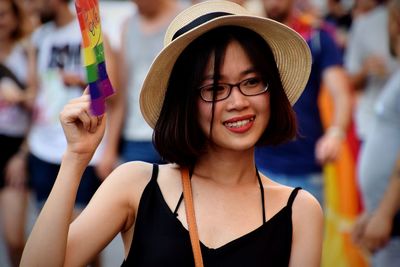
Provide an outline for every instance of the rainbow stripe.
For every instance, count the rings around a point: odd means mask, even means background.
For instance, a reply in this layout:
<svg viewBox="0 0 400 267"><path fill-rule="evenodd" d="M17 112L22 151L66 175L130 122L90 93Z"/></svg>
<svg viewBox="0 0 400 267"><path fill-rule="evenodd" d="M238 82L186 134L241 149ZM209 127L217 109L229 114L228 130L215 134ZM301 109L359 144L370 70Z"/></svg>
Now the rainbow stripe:
<svg viewBox="0 0 400 267"><path fill-rule="evenodd" d="M106 69L105 59L100 17L99 6L98 0L76 0L75 3L76 12L78 17L82 38L83 59L86 70L87 81L89 85L89 91L91 98L91 110L94 115L102 115L105 111L105 99L114 93L114 90L108 77Z"/></svg>

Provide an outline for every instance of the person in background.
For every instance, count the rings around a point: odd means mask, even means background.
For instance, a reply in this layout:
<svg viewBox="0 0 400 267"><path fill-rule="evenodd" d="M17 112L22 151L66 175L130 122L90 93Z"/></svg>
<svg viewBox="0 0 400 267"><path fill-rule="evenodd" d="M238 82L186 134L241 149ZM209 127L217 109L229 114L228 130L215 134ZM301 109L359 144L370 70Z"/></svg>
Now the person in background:
<svg viewBox="0 0 400 267"><path fill-rule="evenodd" d="M42 0L18 0L19 5L23 8L25 16L24 20L28 31L32 32L38 27L42 24L40 17L39 11L41 3Z"/></svg>
<svg viewBox="0 0 400 267"><path fill-rule="evenodd" d="M348 33L352 23L353 18L352 15L352 8L345 6L344 0L327 0L327 6L328 10L326 15L324 16L324 20L329 23L333 25L335 29L335 39L339 46L343 55L347 45Z"/></svg>
<svg viewBox="0 0 400 267"><path fill-rule="evenodd" d="M25 27L23 10L18 4L16 0L0 0L0 149L0 215L2 231L11 266L19 266L20 260L25 242L25 228L27 207L28 187L26 168L26 148L23 144L31 121L32 105L36 88L34 61L34 50L28 40L28 35Z"/></svg>
<svg viewBox="0 0 400 267"><path fill-rule="evenodd" d="M71 9L69 0L44 0L40 6L39 13L43 22L47 21L32 34L32 41L37 51L37 71L39 78L38 94L35 101L35 116L28 136L29 156L29 170L33 192L36 197L37 208L40 210L48 197L57 175L65 148L67 144L59 119L59 114L65 104L72 99L81 95L87 85L85 69L82 62L81 47L82 38L77 18ZM107 108L110 115L110 119L105 140L99 148L95 156L86 169L78 190L75 209L75 217L85 207L103 179L112 171L114 163L107 160L110 150L115 149L115 145L108 137L115 133L112 103L108 101ZM114 63L111 50L106 37L103 32L103 37L108 75L114 85Z"/></svg>
<svg viewBox="0 0 400 267"><path fill-rule="evenodd" d="M263 0L264 7L267 17L285 24L301 34L305 39L311 50L313 61L311 75L305 90L298 102L294 105L299 127L299 133L296 139L286 144L273 147L261 147L256 149L256 162L262 172L281 183L293 186L299 186L309 191L323 204L323 190L322 165L338 158L342 141L345 136L350 119L351 110L350 85L345 71L342 66L340 50L329 32L322 26L315 25L304 19L294 7L295 0ZM318 105L318 99L322 84L326 87L332 96L334 107L332 124L324 131L321 120Z"/></svg>
<svg viewBox="0 0 400 267"><path fill-rule="evenodd" d="M120 92L118 98L120 104L116 105L118 117L119 127L122 131L121 157L124 162L138 160L154 163L161 163L162 160L152 144L152 137L153 131L146 123L142 115L138 104L140 91L143 81L148 70L155 57L162 50L164 35L168 25L172 20L183 8L179 2L175 0L134 0L133 2L137 8L136 12L130 17L124 23L121 35L121 48L119 52L119 60L121 68L120 75ZM117 154L113 160L117 160Z"/></svg>
<svg viewBox="0 0 400 267"><path fill-rule="evenodd" d="M306 191L281 185L261 174L255 165L254 152L255 145L280 143L291 139L296 133L296 123L292 107L304 89L311 69L311 56L307 44L296 32L272 20L254 16L241 6L228 1L207 1L190 7L178 15L171 23L166 33L164 48L155 59L143 83L140 99L141 111L148 124L154 128L154 143L159 153L169 164L159 165L136 161L121 165L106 179L83 212L71 223L76 192L81 176L103 136L107 116L91 116L89 112L89 97L84 95L66 105L60 116L68 143L56 182L27 242L20 266L84 266L108 244L120 232L124 242L125 259L122 266L193 266L194 261L185 213L189 204L194 204L202 254L205 266L301 266L316 267L320 265L323 221L322 210L316 199ZM187 174L183 180L192 185L193 201L182 195L182 174Z"/></svg>
<svg viewBox="0 0 400 267"><path fill-rule="evenodd" d="M400 266L400 191L400 0L390 0L388 7L389 18L388 22L389 44L390 50L397 59L399 64L383 88L375 104L370 130L361 150L359 166L359 180L364 206L364 212L360 216L353 230L353 237L356 243L372 253L372 267L389 267Z"/></svg>
<svg viewBox="0 0 400 267"><path fill-rule="evenodd" d="M353 89L357 92L354 113L354 118L357 135L361 142L366 141L371 124L374 111L375 102L382 90L383 86L392 72L396 64L389 51L387 23L387 9L383 2L379 0L358 0L358 9L363 10L361 14L354 19L349 34L348 43L344 59L345 66L350 76Z"/></svg>

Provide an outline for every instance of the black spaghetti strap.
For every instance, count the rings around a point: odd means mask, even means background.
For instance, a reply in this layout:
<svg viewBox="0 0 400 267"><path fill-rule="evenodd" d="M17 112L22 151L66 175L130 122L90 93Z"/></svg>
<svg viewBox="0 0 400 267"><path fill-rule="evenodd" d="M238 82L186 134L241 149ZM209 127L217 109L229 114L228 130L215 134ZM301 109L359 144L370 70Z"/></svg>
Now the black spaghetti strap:
<svg viewBox="0 0 400 267"><path fill-rule="evenodd" d="M265 204L264 190L260 175L258 170L256 166L256 170L257 178L259 183L261 194L262 208L263 222L262 221L263 225L266 221Z"/></svg>
<svg viewBox="0 0 400 267"><path fill-rule="evenodd" d="M158 164L153 164L153 168L152 172L151 181L153 182L157 180L159 168Z"/></svg>
<svg viewBox="0 0 400 267"><path fill-rule="evenodd" d="M173 213L177 218L178 214L177 212L180 206L183 199L183 192L182 192L179 199L175 209Z"/></svg>
<svg viewBox="0 0 400 267"><path fill-rule="evenodd" d="M298 192L298 191L302 189L301 187L296 187L291 193L288 200L287 205L289 207L291 207Z"/></svg>

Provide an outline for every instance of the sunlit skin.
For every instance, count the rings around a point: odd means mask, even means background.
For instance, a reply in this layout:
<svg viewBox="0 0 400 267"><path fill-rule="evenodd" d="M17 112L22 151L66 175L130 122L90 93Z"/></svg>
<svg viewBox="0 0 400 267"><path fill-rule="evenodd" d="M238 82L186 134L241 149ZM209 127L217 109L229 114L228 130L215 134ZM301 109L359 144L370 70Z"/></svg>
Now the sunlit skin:
<svg viewBox="0 0 400 267"><path fill-rule="evenodd" d="M254 96L246 96L241 93L237 87L233 87L230 96L226 99L215 102L214 120L212 127L212 135L210 143L210 149L218 151L223 150L230 150L238 152L247 151L253 153L254 146L264 131L268 123L270 115L270 107L269 103L270 99L268 92ZM229 44L226 51L225 59L220 69L221 78L219 82L235 84L245 79L251 78L258 75L255 71L246 53L238 42L234 41ZM207 136L210 136L210 126L212 115L212 103L203 101L199 96L198 104L199 110L199 122L202 129ZM213 83L212 77L214 68L211 59L206 69L206 78L203 82L203 85ZM229 127L233 122L242 121L242 127Z"/></svg>
<svg viewBox="0 0 400 267"><path fill-rule="evenodd" d="M152 165L144 162L130 162L117 167L102 184L83 212L70 224L76 193L82 174L104 134L106 117L100 118L90 115L89 108L90 99L87 95L71 101L61 113L60 118L68 143L59 172L50 196L42 210L26 244L21 266L84 266L120 233L123 241L125 256L128 256L136 229L135 224L139 216L139 204L152 173ZM233 87L229 97L213 104L202 100L199 93L197 100L198 112L189 119L199 121L200 128L207 137L208 145L194 163L191 181L199 238L204 246L214 249L218 249L247 235L253 233L284 208L293 189L279 184L260 174L262 189L258 181L254 159L254 147L269 123L270 117L270 95L268 91L254 96L244 96L237 87ZM322 211L317 201L306 190L300 190L292 207L293 240L291 244L290 267L304 266L319 267L323 231L322 222ZM256 72L248 56L238 42L230 42L224 54L224 59L218 71L220 76L218 83L237 84L250 78L257 78L260 73ZM162 164L159 169L157 182L166 210L172 216L182 192L180 167L176 164ZM213 84L214 63L211 59L205 70L201 86ZM185 206L181 204L177 211L176 223L187 229ZM265 222L261 200L261 189L265 194ZM166 102L170 104L172 96L167 94ZM185 122L182 127L190 124ZM90 239L90 246L86 241Z"/></svg>

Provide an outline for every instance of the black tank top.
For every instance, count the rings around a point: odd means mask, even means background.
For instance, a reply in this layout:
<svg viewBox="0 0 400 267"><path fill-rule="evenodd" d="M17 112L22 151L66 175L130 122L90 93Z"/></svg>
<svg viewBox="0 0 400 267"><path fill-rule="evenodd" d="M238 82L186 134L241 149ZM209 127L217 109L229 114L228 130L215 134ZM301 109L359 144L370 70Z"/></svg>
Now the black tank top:
<svg viewBox="0 0 400 267"><path fill-rule="evenodd" d="M187 267L194 266L194 260L190 240L189 233L166 204L157 182L158 170L158 165L153 165L153 173L150 181L142 193L137 214L133 239L127 259L122 263L122 267L132 266L159 267ZM209 248L201 243L202 254L205 267L218 266L253 266L269 266L273 267L288 266L291 252L292 234L292 216L291 207L299 188L295 188L290 195L287 205L265 223L265 219L260 227L216 249ZM265 213L263 204L263 218L265 218Z"/></svg>

